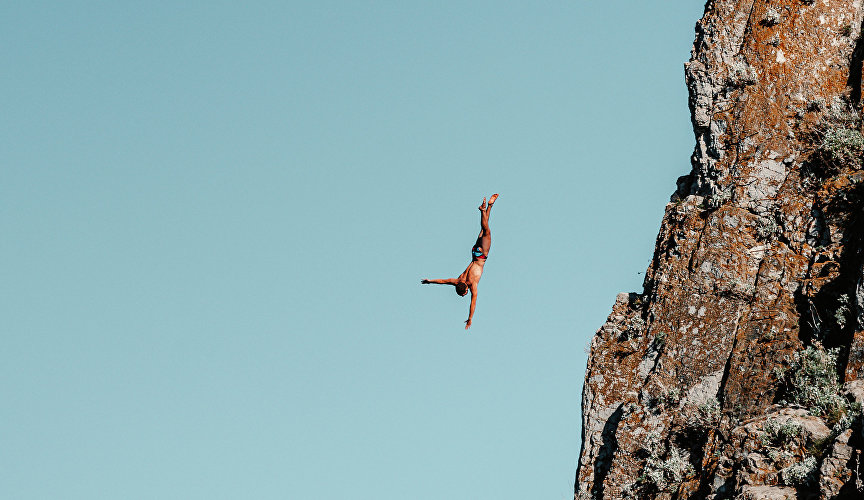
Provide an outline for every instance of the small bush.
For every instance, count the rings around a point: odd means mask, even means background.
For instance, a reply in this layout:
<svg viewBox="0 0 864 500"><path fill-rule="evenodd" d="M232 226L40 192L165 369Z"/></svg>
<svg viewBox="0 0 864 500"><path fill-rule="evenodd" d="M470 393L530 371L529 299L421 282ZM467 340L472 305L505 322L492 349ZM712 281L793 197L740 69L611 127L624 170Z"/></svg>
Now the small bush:
<svg viewBox="0 0 864 500"><path fill-rule="evenodd" d="M810 346L802 351L794 352L789 368L782 372L782 378L785 383L787 402L797 404L806 407L811 414L817 416L828 416L834 414L846 414L848 407L848 402L839 394L840 387L836 370L836 362L839 349L826 350L822 348Z"/></svg>
<svg viewBox="0 0 864 500"><path fill-rule="evenodd" d="M847 167L860 168L861 164L861 157L864 152L864 137L858 130L845 128L832 128L827 131L818 149L825 161L835 167Z"/></svg>
<svg viewBox="0 0 864 500"><path fill-rule="evenodd" d="M808 456L803 460L783 469L779 472L784 483L791 486L801 485L805 485L811 482L817 467L817 462L816 458L812 456Z"/></svg>
<svg viewBox="0 0 864 500"><path fill-rule="evenodd" d="M665 460L660 458L661 448L659 437L656 433L649 433L646 439L646 450L648 454L643 474L639 480L644 484L650 485L661 491L681 483L687 476L693 473L693 468L681 451L676 446L671 446Z"/></svg>
<svg viewBox="0 0 864 500"><path fill-rule="evenodd" d="M852 426L856 419L862 416L862 405L858 402L847 403L843 409L842 407L843 412L838 412L833 415L829 415L829 423L833 423L832 434L836 436Z"/></svg>
<svg viewBox="0 0 864 500"><path fill-rule="evenodd" d="M759 240L766 241L773 239L780 231L780 227L774 219L773 217L760 217L756 223L756 235Z"/></svg>
<svg viewBox="0 0 864 500"><path fill-rule="evenodd" d="M838 301L839 305L835 311L835 319L838 325L841 329L846 327L847 322L847 318L851 312L850 307L850 298L849 294L844 294L839 297Z"/></svg>
<svg viewBox="0 0 864 500"><path fill-rule="evenodd" d="M766 446L774 446L782 448L787 448L795 438L801 437L803 433L803 429L801 424L791 419L787 419L781 423L779 419L769 419L763 425L763 429L764 433L761 437L762 444Z"/></svg>
<svg viewBox="0 0 864 500"><path fill-rule="evenodd" d="M686 427L699 431L708 430L717 427L720 417L720 406L718 400L713 397L697 405L689 405L684 409L685 423Z"/></svg>

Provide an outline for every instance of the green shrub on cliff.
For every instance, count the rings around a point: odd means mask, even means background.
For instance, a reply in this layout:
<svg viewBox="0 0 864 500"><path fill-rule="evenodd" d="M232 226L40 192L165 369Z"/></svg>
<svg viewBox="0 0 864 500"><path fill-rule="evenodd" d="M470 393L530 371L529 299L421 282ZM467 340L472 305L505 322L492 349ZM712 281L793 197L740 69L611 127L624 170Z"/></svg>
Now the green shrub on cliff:
<svg viewBox="0 0 864 500"><path fill-rule="evenodd" d="M785 387L786 403L798 404L808 409L810 414L827 418L831 424L851 421L859 416L861 411L860 404L851 403L841 396L836 363L839 348L832 349L810 346L804 350L796 352L792 356L789 367L779 373Z"/></svg>
<svg viewBox="0 0 864 500"><path fill-rule="evenodd" d="M793 464L785 468L780 471L781 478L784 484L792 486L801 485L806 485L812 481L818 465L815 457L809 456L800 461Z"/></svg>
<svg viewBox="0 0 864 500"><path fill-rule="evenodd" d="M646 436L644 449L648 454L642 476L638 480L642 487L654 488L659 491L664 491L675 487L695 471L685 454L674 445L669 446L665 459L661 458L663 447L658 433L652 432Z"/></svg>
<svg viewBox="0 0 864 500"><path fill-rule="evenodd" d="M837 167L847 167L860 168L862 157L864 153L864 137L858 130L845 128L832 128L827 131L821 143L818 148L824 160L832 164Z"/></svg>
<svg viewBox="0 0 864 500"><path fill-rule="evenodd" d="M720 419L720 405L716 397L711 397L706 400L697 404L687 404L683 410L683 417L686 428L696 431L706 431L717 427Z"/></svg>
<svg viewBox="0 0 864 500"><path fill-rule="evenodd" d="M789 443L803 435L803 429L800 423L792 419L788 419L782 422L777 419L773 418L766 421L763 425L763 433L760 437L763 446L769 446L786 447Z"/></svg>

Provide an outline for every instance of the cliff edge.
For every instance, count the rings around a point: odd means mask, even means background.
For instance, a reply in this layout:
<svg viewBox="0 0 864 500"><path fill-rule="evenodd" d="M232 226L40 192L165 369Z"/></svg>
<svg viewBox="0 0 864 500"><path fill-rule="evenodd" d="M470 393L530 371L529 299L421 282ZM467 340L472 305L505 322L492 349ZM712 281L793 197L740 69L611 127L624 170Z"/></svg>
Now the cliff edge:
<svg viewBox="0 0 864 500"><path fill-rule="evenodd" d="M691 173L681 178L665 212L642 293L619 294L609 318L593 337L584 387L582 445L576 479L576 500L639 498L678 499L864 499L864 483L859 465L863 445L861 407L864 395L864 145L861 115L864 5L861 0L715 0L707 3L685 71L695 141Z"/></svg>

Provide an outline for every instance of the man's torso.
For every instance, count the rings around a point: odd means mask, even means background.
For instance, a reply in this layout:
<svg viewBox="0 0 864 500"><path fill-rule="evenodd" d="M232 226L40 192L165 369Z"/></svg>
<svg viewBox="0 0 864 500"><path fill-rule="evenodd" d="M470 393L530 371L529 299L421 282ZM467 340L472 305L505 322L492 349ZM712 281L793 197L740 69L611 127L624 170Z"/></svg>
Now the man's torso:
<svg viewBox="0 0 864 500"><path fill-rule="evenodd" d="M475 284L479 281L482 274L485 261L485 259L479 260L472 261L460 277L460 279L470 284Z"/></svg>

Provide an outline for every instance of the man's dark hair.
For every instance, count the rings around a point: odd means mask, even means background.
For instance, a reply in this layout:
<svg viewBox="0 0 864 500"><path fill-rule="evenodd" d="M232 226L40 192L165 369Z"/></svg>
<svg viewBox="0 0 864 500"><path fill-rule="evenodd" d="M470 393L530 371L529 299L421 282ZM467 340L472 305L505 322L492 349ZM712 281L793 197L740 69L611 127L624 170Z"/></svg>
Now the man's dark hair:
<svg viewBox="0 0 864 500"><path fill-rule="evenodd" d="M456 293L461 296L465 296L468 292L468 285L463 282L459 282L455 284L456 292Z"/></svg>

